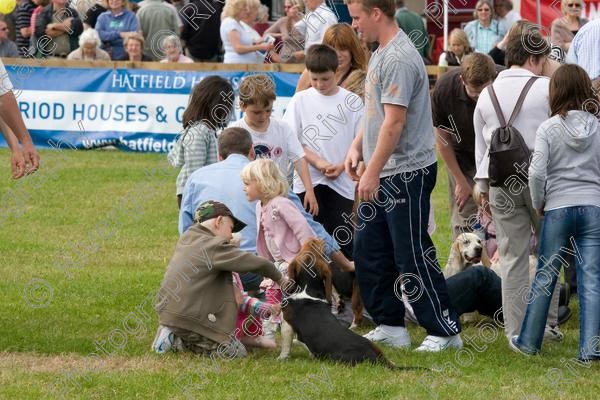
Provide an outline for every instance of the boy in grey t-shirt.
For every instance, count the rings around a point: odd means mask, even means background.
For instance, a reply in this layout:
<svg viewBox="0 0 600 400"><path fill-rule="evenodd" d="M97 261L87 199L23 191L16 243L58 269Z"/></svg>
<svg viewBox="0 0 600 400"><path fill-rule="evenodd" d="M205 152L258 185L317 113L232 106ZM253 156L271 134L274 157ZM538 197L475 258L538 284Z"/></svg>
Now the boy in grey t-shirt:
<svg viewBox="0 0 600 400"><path fill-rule="evenodd" d="M450 305L445 281L438 264L435 249L427 231L427 224L430 208L430 196L435 184L437 169L427 73L420 55L405 33L400 30L394 21L394 4L392 0L346 0L354 26L367 42L378 41L379 45L370 60L365 90L366 114L363 132L357 136L348 152L345 164L346 170L354 179L359 180L358 195L364 201L359 205L354 252L357 276L365 306L377 325L376 329L365 335L368 339L397 347L410 347L410 336L404 325L405 308L402 302L402 294L408 299L421 326L429 333L417 351L440 351L445 349L462 347L458 317ZM358 162L364 159L366 167L361 176L357 175Z"/></svg>

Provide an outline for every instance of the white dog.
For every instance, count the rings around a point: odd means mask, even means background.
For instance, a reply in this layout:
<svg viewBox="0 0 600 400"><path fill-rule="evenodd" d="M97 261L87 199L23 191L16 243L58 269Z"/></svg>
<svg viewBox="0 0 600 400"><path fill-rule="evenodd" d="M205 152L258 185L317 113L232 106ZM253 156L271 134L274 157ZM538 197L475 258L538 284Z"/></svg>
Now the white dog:
<svg viewBox="0 0 600 400"><path fill-rule="evenodd" d="M475 233L461 233L456 239L452 245L448 262L444 270L444 275L446 279L457 274L472 265L480 263L489 268L491 265L486 249L481 240Z"/></svg>

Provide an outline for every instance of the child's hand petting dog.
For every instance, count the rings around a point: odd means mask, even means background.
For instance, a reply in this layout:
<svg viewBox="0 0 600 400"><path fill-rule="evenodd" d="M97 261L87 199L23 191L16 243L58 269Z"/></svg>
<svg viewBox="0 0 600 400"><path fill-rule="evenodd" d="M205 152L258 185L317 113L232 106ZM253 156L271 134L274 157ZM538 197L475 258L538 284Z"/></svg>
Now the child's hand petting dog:
<svg viewBox="0 0 600 400"><path fill-rule="evenodd" d="M281 311L281 303L276 303L278 304L271 304L269 308L269 313L270 311L271 315L278 315Z"/></svg>
<svg viewBox="0 0 600 400"><path fill-rule="evenodd" d="M240 247L241 239L241 234L240 232L236 232L232 234L232 239L230 240L230 244L234 245L236 247Z"/></svg>

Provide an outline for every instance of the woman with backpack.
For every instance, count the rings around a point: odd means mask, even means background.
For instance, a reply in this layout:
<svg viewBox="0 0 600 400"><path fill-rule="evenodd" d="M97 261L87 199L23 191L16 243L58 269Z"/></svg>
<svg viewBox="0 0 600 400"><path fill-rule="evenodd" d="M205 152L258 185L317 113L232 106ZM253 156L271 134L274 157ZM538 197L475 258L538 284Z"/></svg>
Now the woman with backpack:
<svg viewBox="0 0 600 400"><path fill-rule="evenodd" d="M493 218L496 228L502 283L503 312L505 333L508 339L519 333L527 305L525 299L530 284L529 265L530 248L529 241L532 226L538 238L540 219L532 205L527 176L529 155L534 149L537 128L551 115L548 101L549 79L541 76L550 48L537 30L527 34L531 42L528 46L523 46L525 38L520 35L508 39L506 49L507 69L499 73L493 84L481 92L474 113L475 149L475 164L477 169L474 179L480 191L488 195ZM563 336L557 328L559 294L557 289L550 311L548 322L547 337L556 340L561 340ZM524 142L526 156L522 159L516 155L497 138L500 131ZM512 149L523 150L523 146L516 146ZM520 110L517 106L519 96L521 101ZM496 108L494 100L498 103Z"/></svg>
<svg viewBox="0 0 600 400"><path fill-rule="evenodd" d="M549 98L551 117L540 126L537 132L534 152L529 169L529 183L533 206L544 219L542 230L538 266L529 296L527 310L519 335L511 338L510 345L516 351L529 355L540 352L550 301L550 295L556 286L561 266L568 266L568 258L573 257L577 271L580 318L579 360L586 361L600 359L599 341L600 321L600 203L600 124L595 114L598 110L598 101L592 89L592 84L584 69L574 64L565 64L557 70L550 81Z"/></svg>

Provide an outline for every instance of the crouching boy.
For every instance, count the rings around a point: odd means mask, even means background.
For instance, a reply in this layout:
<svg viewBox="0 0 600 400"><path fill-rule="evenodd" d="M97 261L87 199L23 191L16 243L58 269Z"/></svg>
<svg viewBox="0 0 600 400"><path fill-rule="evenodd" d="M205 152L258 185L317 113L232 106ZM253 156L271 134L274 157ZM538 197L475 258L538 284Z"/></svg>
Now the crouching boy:
<svg viewBox="0 0 600 400"><path fill-rule="evenodd" d="M159 328L152 346L153 350L158 353L163 353L169 350L180 351L189 351L199 354L209 355L216 353L225 358L242 357L246 355L246 350L236 337L235 329L238 310L232 272L254 272L284 284L282 274L268 260L243 251L231 244L232 234L244 228L245 224L234 217L229 209L222 202L208 201L201 204L195 212L194 223L180 238L161 284L155 307L159 317Z"/></svg>

